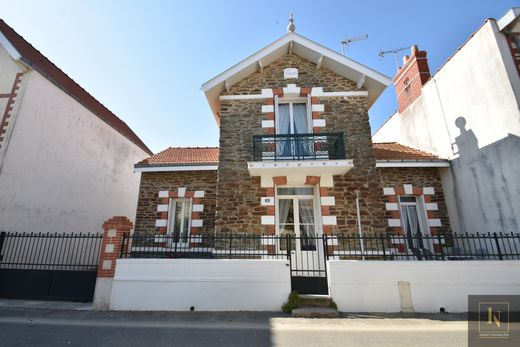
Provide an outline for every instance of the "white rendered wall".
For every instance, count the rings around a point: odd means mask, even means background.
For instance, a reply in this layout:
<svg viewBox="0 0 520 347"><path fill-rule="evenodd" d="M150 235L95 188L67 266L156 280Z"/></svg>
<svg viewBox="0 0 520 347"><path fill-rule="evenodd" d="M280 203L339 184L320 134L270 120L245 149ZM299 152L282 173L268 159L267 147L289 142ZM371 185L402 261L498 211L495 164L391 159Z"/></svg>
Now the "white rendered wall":
<svg viewBox="0 0 520 347"><path fill-rule="evenodd" d="M114 310L148 310L171 311L189 311L192 305L196 311L280 311L290 292L290 269L287 260L253 260L179 259L118 259L112 289L110 307Z"/></svg>
<svg viewBox="0 0 520 347"><path fill-rule="evenodd" d="M100 232L102 223L113 215L135 216L140 175L133 172L133 165L149 155L37 72L31 71L23 76L24 85L23 98L16 115L16 120L0 171L0 230L23 232Z"/></svg>
<svg viewBox="0 0 520 347"><path fill-rule="evenodd" d="M442 174L446 202L450 207L450 218L454 232L520 232L520 110L516 94L520 94L520 80L504 35L498 31L496 23L490 19L445 64L422 88L422 95L403 112L394 114L373 136L373 142L396 141L408 146L431 152L451 160L451 170ZM465 119L465 128L455 125L456 120L459 116Z"/></svg>
<svg viewBox="0 0 520 347"><path fill-rule="evenodd" d="M415 312L438 312L443 306L447 312L466 312L468 295L484 294L488 295L511 294L520 294L520 261L361 261L350 261L340 260L328 262L331 296L338 306L338 310L344 312L400 312L401 306L398 281L410 282L410 286L413 306Z"/></svg>

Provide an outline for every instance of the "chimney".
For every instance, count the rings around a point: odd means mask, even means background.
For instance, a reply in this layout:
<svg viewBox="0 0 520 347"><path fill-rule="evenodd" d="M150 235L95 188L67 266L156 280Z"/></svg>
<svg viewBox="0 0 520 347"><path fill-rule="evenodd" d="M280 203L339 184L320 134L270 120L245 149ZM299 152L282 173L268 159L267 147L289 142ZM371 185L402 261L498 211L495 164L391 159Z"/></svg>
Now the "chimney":
<svg viewBox="0 0 520 347"><path fill-rule="evenodd" d="M396 75L393 80L398 102L398 111L401 113L420 96L422 87L430 78L430 74L426 54L427 56L427 51L419 51L417 45L413 45L411 48L411 54L409 58L407 55L403 58L403 66L399 68Z"/></svg>

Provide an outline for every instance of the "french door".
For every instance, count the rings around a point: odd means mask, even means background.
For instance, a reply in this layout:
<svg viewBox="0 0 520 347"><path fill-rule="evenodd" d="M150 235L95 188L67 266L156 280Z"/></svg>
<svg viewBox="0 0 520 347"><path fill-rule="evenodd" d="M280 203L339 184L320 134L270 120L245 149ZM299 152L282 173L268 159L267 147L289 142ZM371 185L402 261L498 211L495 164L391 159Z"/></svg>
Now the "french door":
<svg viewBox="0 0 520 347"><path fill-rule="evenodd" d="M313 149L311 144L307 143L300 137L297 136L300 134L307 134L311 132L311 122L307 103L302 101L292 102L277 102L276 113L276 134L288 138L278 143L277 156L290 158L301 157L311 154Z"/></svg>
<svg viewBox="0 0 520 347"><path fill-rule="evenodd" d="M429 236L429 231L425 221L424 212L421 208L420 202L416 196L399 196L400 209L403 229L407 241L408 247L412 250L418 250L422 252L426 249L428 250L432 249L431 241L425 240L422 236Z"/></svg>
<svg viewBox="0 0 520 347"><path fill-rule="evenodd" d="M187 244L190 232L191 200L186 198L180 198L176 199L171 199L170 202L169 220L168 227L168 234L173 235L172 243Z"/></svg>

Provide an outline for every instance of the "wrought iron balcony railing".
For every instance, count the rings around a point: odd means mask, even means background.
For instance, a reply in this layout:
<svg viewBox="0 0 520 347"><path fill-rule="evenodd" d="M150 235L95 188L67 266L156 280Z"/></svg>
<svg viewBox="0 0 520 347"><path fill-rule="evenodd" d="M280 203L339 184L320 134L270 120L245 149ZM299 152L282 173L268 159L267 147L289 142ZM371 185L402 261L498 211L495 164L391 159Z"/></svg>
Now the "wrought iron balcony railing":
<svg viewBox="0 0 520 347"><path fill-rule="evenodd" d="M294 160L325 160L346 159L345 145L343 135L343 133L320 133L318 134L259 135L253 136L253 161L271 161Z"/></svg>

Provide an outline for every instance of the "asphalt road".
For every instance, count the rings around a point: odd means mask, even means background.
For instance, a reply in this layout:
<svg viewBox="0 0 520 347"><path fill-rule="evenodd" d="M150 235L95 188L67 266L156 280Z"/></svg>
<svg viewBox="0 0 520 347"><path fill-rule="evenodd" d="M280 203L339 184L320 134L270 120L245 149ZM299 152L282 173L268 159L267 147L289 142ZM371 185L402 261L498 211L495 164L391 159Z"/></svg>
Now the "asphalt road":
<svg viewBox="0 0 520 347"><path fill-rule="evenodd" d="M295 319L280 313L257 313L153 312L102 312L43 309L12 308L0 307L0 346L188 346L426 346L467 346L467 324L464 320L465 315L426 315L413 317L401 315L390 316L372 315L368 316L350 315L337 319Z"/></svg>

